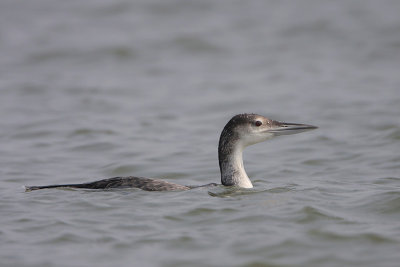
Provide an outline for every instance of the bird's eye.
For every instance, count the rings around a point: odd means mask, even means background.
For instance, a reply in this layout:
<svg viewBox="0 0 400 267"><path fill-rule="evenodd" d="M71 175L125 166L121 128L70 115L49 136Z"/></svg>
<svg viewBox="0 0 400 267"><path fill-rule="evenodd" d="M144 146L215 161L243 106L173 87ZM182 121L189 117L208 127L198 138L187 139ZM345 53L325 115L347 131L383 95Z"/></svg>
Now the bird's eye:
<svg viewBox="0 0 400 267"><path fill-rule="evenodd" d="M255 123L255 127L256 126L258 127L262 125L262 122L260 121L256 121Z"/></svg>

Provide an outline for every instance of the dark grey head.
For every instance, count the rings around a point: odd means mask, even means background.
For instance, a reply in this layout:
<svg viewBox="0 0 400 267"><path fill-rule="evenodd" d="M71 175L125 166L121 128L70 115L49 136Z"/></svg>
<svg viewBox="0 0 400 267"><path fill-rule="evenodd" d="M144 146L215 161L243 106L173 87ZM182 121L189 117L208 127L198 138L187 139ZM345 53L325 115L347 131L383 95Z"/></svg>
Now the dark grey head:
<svg viewBox="0 0 400 267"><path fill-rule="evenodd" d="M294 134L318 128L311 125L292 123L279 122L256 114L240 114L233 117L225 126L220 137L218 150L222 184L227 185L239 185L244 180L240 178L230 178L230 176L244 176L248 179L247 175L244 171L242 160L242 152L244 148L250 145L262 142L276 136ZM249 181L242 187L252 187L251 182Z"/></svg>

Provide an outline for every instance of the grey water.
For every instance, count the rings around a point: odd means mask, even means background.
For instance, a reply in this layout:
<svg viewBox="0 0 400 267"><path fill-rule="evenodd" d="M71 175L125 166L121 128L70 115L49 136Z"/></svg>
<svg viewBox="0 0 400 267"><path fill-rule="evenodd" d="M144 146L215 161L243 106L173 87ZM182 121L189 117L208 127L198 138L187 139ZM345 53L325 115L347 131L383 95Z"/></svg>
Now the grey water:
<svg viewBox="0 0 400 267"><path fill-rule="evenodd" d="M1 0L0 9L0 266L335 266L400 266L400 2L363 0L337 1L183 1L173 0L153 1L104 0L68 1L42 0L25 1ZM254 185L254 189L204 188L181 192L147 192L135 189L101 191L56 189L24 192L23 185L37 185L87 182L110 177L130 175L159 178L185 185L198 185L220 181L217 154L218 139L223 126L234 114L255 112L276 120L317 125L320 129L297 135L279 137L247 148L244 154L245 168Z"/></svg>

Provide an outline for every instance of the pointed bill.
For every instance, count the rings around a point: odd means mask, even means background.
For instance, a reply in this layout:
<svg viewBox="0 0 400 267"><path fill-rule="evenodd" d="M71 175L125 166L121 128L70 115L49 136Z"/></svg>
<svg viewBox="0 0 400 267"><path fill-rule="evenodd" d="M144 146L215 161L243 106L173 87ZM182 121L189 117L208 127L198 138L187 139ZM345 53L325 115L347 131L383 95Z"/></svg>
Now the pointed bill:
<svg viewBox="0 0 400 267"><path fill-rule="evenodd" d="M283 122L273 121L273 125L271 127L268 131L268 132L272 133L276 136L282 135L286 135L295 134L319 128L317 127L312 125L293 123L289 123Z"/></svg>

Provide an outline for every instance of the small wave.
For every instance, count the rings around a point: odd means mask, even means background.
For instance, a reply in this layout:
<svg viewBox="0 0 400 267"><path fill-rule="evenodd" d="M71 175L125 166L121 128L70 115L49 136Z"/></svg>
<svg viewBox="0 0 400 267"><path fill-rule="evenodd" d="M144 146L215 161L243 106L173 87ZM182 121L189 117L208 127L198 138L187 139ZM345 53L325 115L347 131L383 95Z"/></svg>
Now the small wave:
<svg viewBox="0 0 400 267"><path fill-rule="evenodd" d="M185 215L192 216L201 216L207 214L216 213L216 212L220 214L229 213L236 211L235 209L227 208L220 209L214 208L205 208L201 207L203 208L195 208L185 213Z"/></svg>
<svg viewBox="0 0 400 267"><path fill-rule="evenodd" d="M358 210L365 210L369 212L372 212L376 214L385 214L387 215L392 214L396 215L396 216L400 214L400 191L390 191L385 193L380 192L373 195L366 196L362 199L358 199L357 202L362 204L358 205Z"/></svg>
<svg viewBox="0 0 400 267"><path fill-rule="evenodd" d="M314 237L331 240L334 241L351 241L356 243L361 242L368 242L376 244L387 243L396 243L396 241L388 237L386 237L380 234L375 233L371 233L347 234L336 233L334 232L314 229L309 231L308 234Z"/></svg>
<svg viewBox="0 0 400 267"><path fill-rule="evenodd" d="M344 219L338 216L330 214L326 211L323 211L314 207L309 206L305 206L307 207L303 207L299 212L299 214L300 218L296 221L303 224L307 224L314 221L326 220L335 221L344 221Z"/></svg>

